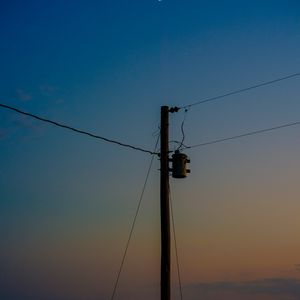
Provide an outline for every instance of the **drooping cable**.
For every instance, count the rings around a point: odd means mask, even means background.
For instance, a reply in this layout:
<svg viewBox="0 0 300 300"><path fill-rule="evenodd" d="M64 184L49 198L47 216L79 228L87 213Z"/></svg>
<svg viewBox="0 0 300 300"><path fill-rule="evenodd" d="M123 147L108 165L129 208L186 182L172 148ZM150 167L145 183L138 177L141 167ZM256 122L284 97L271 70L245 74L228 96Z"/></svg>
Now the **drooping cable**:
<svg viewBox="0 0 300 300"><path fill-rule="evenodd" d="M184 144L183 145L185 138L185 134L184 127L187 114L188 110L189 109L185 108L184 113L183 122L182 120L181 127L182 139L177 149L177 150L181 150L181 149Z"/></svg>
<svg viewBox="0 0 300 300"><path fill-rule="evenodd" d="M118 271L112 294L110 299L113 300L115 297L120 277L125 261L129 246L134 230L136 222L140 209L142 201L146 187L153 162L154 158L155 150L156 152L158 144L160 137L158 135L154 149L147 172L146 176L140 196L133 220L130 230L128 238L126 244L123 256L122 257L121 263L119 268Z"/></svg>
<svg viewBox="0 0 300 300"><path fill-rule="evenodd" d="M254 131L248 132L241 134L233 136L223 138L210 141L201 143L194 145L190 146L186 146L185 149L195 148L197 147L201 147L209 145L223 142L227 141L241 138L258 134L260 134L288 127L297 126L295 125L300 125L300 121L296 121L298 122L288 123L276 126L270 128L262 129Z"/></svg>
<svg viewBox="0 0 300 300"><path fill-rule="evenodd" d="M180 269L179 258L178 252L177 241L176 235L174 214L173 207L172 199L171 194L170 184L169 183L168 191L169 191L170 209L172 221L172 225L174 242L175 254L176 257L177 273L179 285L180 299L182 300L183 298L182 286Z"/></svg>
<svg viewBox="0 0 300 300"><path fill-rule="evenodd" d="M112 143L120 146L129 148L143 152L148 153L152 155L155 154L159 154L148 150L128 144L114 140L85 131L78 129L75 128L61 123L48 119L29 113L8 105L0 103L0 107L11 110L20 114L28 116L43 122L49 123L56 126L70 130L77 133L89 136L93 138L100 139L106 142Z"/></svg>
<svg viewBox="0 0 300 300"><path fill-rule="evenodd" d="M296 73L279 78L272 80L260 83L244 88L232 91L227 93L212 97L208 98L201 99L194 102L190 104L180 107L180 109L184 109L189 108L193 106L202 104L208 102L214 101L233 95L241 93L254 89L269 85L282 81L290 79L295 77L300 76L300 72Z"/></svg>

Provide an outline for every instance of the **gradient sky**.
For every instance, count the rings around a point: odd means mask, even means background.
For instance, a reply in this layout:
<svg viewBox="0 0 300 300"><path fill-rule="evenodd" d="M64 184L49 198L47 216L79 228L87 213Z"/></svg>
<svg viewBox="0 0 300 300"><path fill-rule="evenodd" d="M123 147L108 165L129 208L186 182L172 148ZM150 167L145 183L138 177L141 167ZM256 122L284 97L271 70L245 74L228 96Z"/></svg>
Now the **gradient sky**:
<svg viewBox="0 0 300 300"><path fill-rule="evenodd" d="M269 80L300 72L300 3L295 0L276 1L126 0L77 1L37 0L17 1L11 0L0 3L0 102L113 139L152 150L155 143L161 105L180 106ZM0 108L0 298L4 300L93 300L110 298L132 221L150 161L150 155L103 142L36 121ZM268 133L185 151L191 159L191 175L185 180L170 180L171 184L184 299L219 300L292 300L300 298L300 200L300 159L300 125ZM187 112L185 124L185 144L191 145L285 123L300 121L299 76L276 84L194 107ZM159 160L155 159L115 299L159 299ZM182 111L170 116L171 140L182 140L180 126L184 116ZM173 299L179 299L177 272L173 254Z"/></svg>

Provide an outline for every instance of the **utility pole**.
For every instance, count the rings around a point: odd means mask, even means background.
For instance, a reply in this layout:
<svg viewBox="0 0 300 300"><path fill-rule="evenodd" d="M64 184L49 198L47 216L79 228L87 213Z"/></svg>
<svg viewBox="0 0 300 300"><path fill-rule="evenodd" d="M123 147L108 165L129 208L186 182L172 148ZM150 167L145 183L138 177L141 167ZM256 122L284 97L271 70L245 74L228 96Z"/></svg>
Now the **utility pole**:
<svg viewBox="0 0 300 300"><path fill-rule="evenodd" d="M170 257L170 215L169 192L169 106L161 106L161 134L160 141L161 145L160 156L160 199L161 221L161 300L170 300L170 278L171 274Z"/></svg>
<svg viewBox="0 0 300 300"><path fill-rule="evenodd" d="M185 178L190 171L187 167L187 163L191 162L184 153L180 153L180 147L176 150L172 156L172 159L169 159L169 112L172 113L180 111L178 107L169 108L168 106L161 106L161 120L160 141L161 145L160 156L160 169L161 173L160 180L160 199L161 221L161 300L171 300L171 245L170 222L170 210L169 187L169 171L172 171L172 178ZM172 169L169 168L169 162L172 161Z"/></svg>

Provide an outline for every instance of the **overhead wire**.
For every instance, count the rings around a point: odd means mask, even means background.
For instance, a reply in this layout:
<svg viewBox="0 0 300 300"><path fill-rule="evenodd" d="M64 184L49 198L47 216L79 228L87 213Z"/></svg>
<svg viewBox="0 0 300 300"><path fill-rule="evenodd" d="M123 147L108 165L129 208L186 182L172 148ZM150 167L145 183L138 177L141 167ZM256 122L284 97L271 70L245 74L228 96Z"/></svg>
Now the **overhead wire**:
<svg viewBox="0 0 300 300"><path fill-rule="evenodd" d="M146 153L159 155L159 153L151 151L146 149L121 142L101 136L85 131L76 128L42 117L36 115L31 113L26 112L14 107L10 106L6 104L0 103L0 107L11 110L20 114L28 116L43 122L49 123L56 126L70 130L77 133L89 136L93 138L100 139L106 142L112 143L117 145ZM200 100L190 104L180 107L176 107L177 111L181 109L185 109L185 114L190 107L224 98L228 96L237 94L248 91L252 89L258 88L264 86L273 84L277 82L293 78L294 77L300 76L300 72L292 74L286 76L269 81L264 82L251 86L237 90L213 97L208 98ZM185 116L181 126L182 138L181 142L175 141L171 141L179 144L177 150L182 149L187 149L191 148L200 147L213 144L235 139L270 131L282 128L296 125L300 122L296 122L259 130L235 136L228 137L206 142L191 146L187 146L183 144L185 137L184 129L183 128L185 120Z"/></svg>
<svg viewBox="0 0 300 300"><path fill-rule="evenodd" d="M125 143L121 142L101 136L92 133L79 129L75 128L65 124L41 117L31 113L26 112L14 107L1 103L0 102L0 107L13 111L20 114L25 115L38 120L44 122L54 125L58 127L67 129L80 134L86 135L90 137L102 140L106 142L115 144L124 147L139 151L153 155L154 154L159 154L152 151L135 146Z"/></svg>
<svg viewBox="0 0 300 300"><path fill-rule="evenodd" d="M183 300L182 284L181 277L180 267L179 260L178 249L177 244L177 240L175 226L175 221L173 207L171 192L170 185L168 182L169 186L168 188L170 203L170 207L172 223L173 232L174 244L176 260L177 270L177 274L178 278L179 286L180 299Z"/></svg>
<svg viewBox="0 0 300 300"><path fill-rule="evenodd" d="M300 121L295 121L297 122L289 123L288 123L272 127L258 130L248 132L241 134L223 138L218 139L205 142L190 146L186 146L185 149L189 149L198 147L202 147L227 141L241 138L254 135L260 134L268 132L273 131L284 128L300 125Z"/></svg>
<svg viewBox="0 0 300 300"><path fill-rule="evenodd" d="M292 74L286 76L263 82L247 87L239 89L229 92L219 95L212 97L201 99L194 102L190 104L179 107L179 109L184 109L188 108L205 103L215 101L229 96L238 94L254 89L269 85L271 85L278 82L290 79L295 77L300 76L300 72Z"/></svg>
<svg viewBox="0 0 300 300"><path fill-rule="evenodd" d="M153 163L155 152L157 149L158 144L160 137L158 135L155 145L153 153L151 157L150 163L147 171L146 176L141 193L139 199L138 203L134 216L125 248L122 258L120 266L118 270L111 297L110 299L113 300L115 297L120 277L125 261L128 250L132 237L141 205L146 188L148 181L148 180Z"/></svg>

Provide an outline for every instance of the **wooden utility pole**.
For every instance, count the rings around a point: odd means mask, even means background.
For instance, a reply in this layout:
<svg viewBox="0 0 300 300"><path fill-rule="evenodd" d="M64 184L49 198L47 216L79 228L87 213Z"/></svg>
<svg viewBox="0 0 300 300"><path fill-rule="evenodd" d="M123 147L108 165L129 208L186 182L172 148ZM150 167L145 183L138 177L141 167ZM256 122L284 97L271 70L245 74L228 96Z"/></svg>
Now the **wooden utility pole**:
<svg viewBox="0 0 300 300"><path fill-rule="evenodd" d="M169 193L169 127L169 106L161 106L161 132L160 141L161 145L160 156L160 169L161 173L160 180L160 199L161 221L161 300L170 300L171 293L170 290L170 278L171 274L170 255L170 216Z"/></svg>

